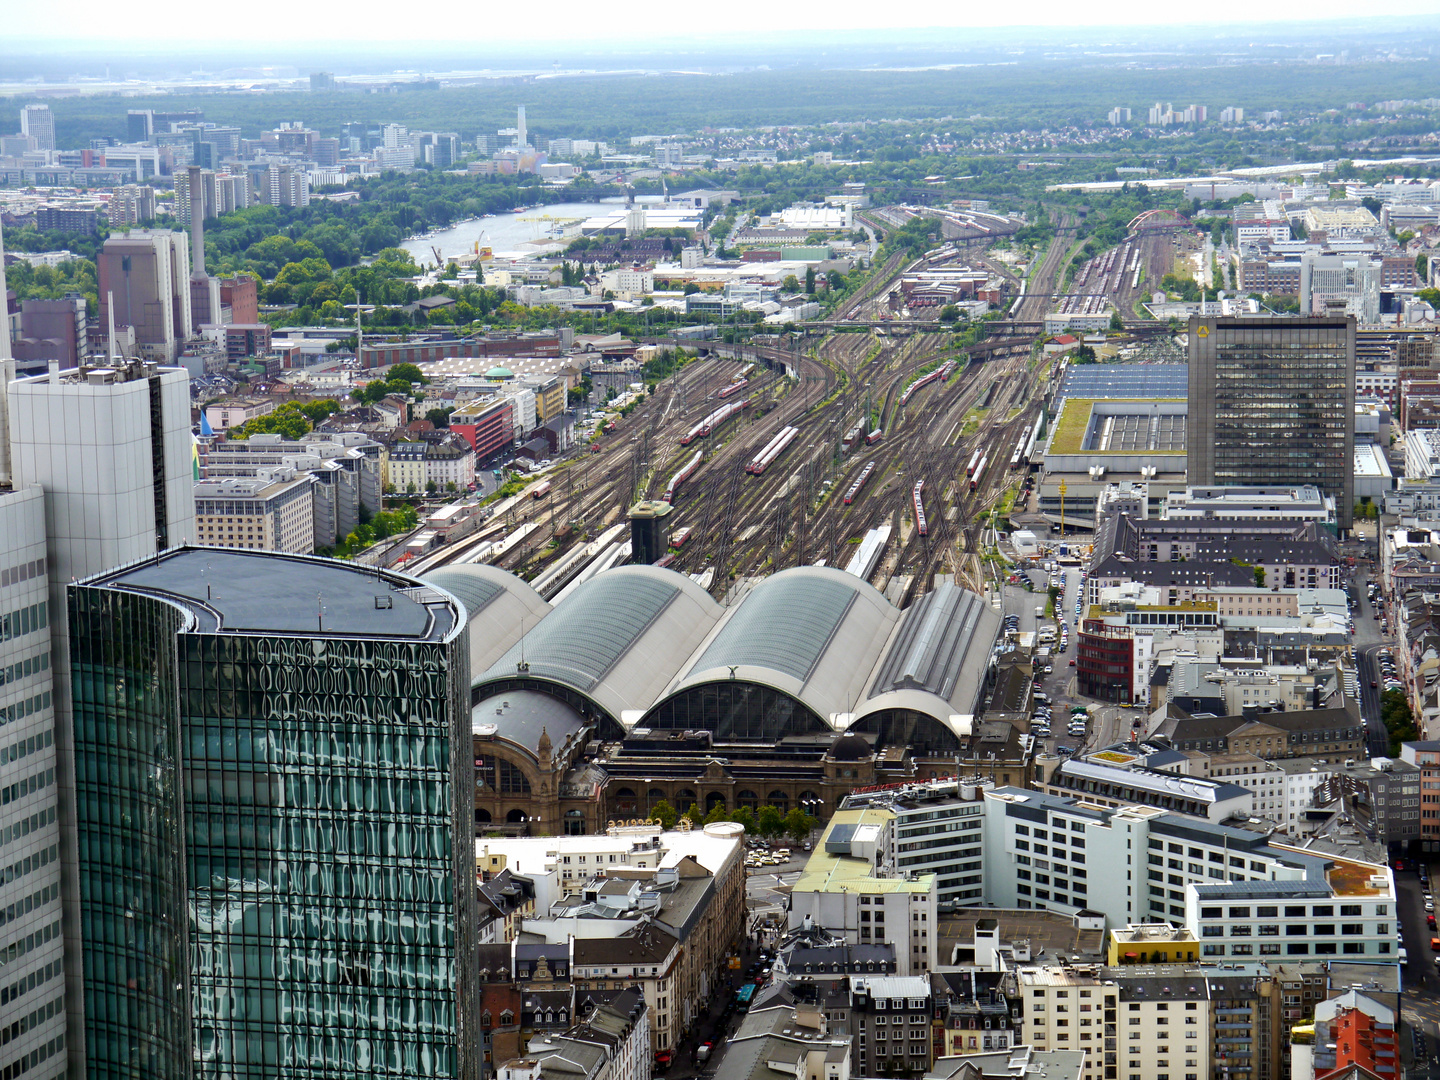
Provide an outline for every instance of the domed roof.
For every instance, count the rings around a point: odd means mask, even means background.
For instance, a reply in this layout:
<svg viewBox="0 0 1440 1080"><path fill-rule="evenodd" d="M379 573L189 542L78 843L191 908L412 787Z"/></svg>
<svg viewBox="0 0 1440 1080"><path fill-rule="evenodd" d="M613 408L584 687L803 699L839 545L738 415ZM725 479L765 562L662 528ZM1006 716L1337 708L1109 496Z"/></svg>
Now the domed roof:
<svg viewBox="0 0 1440 1080"><path fill-rule="evenodd" d="M871 757L874 751L870 743L858 734L848 733L838 738L830 747L830 757L836 761L858 761Z"/></svg>
<svg viewBox="0 0 1440 1080"><path fill-rule="evenodd" d="M486 378L499 379L506 379L514 377L514 373L510 370L502 366L497 366L486 372Z"/></svg>

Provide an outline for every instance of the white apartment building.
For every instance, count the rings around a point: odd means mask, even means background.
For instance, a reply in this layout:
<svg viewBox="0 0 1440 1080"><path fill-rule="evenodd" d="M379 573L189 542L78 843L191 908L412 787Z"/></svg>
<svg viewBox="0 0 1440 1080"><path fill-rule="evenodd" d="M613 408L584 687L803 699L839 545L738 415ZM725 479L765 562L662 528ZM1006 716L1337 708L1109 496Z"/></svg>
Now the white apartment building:
<svg viewBox="0 0 1440 1080"><path fill-rule="evenodd" d="M194 486L196 513L196 542L203 545L310 555L315 550L313 478L308 474L299 474L292 466L258 469L254 477L231 477L197 482Z"/></svg>
<svg viewBox="0 0 1440 1080"><path fill-rule="evenodd" d="M1024 1015L1019 1039L1040 1051L1077 1050L1086 1052L1083 1080L1100 1080L1117 1076L1132 1080L1200 1080L1211 1077L1211 1061L1209 989L1204 973L1197 969L1141 969L1132 974L1119 969L1104 969L1093 966L1022 968L1017 974Z"/></svg>
<svg viewBox="0 0 1440 1080"><path fill-rule="evenodd" d="M893 859L894 815L889 810L872 807L858 810L840 810L833 815L824 837L792 888L788 917L791 930L804 925L807 919L851 943L891 942L895 947L896 975L925 975L938 963L934 951L938 939L936 874L910 872L901 877Z"/></svg>
<svg viewBox="0 0 1440 1080"><path fill-rule="evenodd" d="M1165 920L1186 925L1202 942L1202 956L1351 956L1383 961L1392 957L1394 934L1370 920L1390 913L1376 910L1394 905L1394 884L1387 866L1312 854L1270 843L1263 835L1144 806L1107 810L1078 801L1009 787L985 793L985 901L1004 907L1034 907L1070 913L1082 908L1103 913L1110 925ZM1264 884L1278 895L1321 896L1372 912L1359 933L1352 923L1308 922L1306 934L1287 931L1281 951L1254 949L1255 940L1235 944L1253 946L1250 952L1231 952L1229 938L1208 943L1227 950L1204 952L1196 889L1235 889Z"/></svg>
<svg viewBox="0 0 1440 1080"><path fill-rule="evenodd" d="M606 271L602 274L601 283L603 289L612 292L620 299L628 299L649 294L654 292L654 270L641 268L626 268Z"/></svg>

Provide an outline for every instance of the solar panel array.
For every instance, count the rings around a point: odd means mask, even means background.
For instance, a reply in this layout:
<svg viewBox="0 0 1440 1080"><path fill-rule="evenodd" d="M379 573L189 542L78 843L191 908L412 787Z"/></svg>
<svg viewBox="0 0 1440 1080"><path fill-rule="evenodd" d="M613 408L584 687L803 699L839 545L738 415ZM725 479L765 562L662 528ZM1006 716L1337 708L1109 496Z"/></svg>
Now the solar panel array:
<svg viewBox="0 0 1440 1080"><path fill-rule="evenodd" d="M1057 396L1057 402L1071 396L1094 399L1117 398L1184 398L1188 397L1188 363L1141 363L1119 364L1074 364L1069 367Z"/></svg>

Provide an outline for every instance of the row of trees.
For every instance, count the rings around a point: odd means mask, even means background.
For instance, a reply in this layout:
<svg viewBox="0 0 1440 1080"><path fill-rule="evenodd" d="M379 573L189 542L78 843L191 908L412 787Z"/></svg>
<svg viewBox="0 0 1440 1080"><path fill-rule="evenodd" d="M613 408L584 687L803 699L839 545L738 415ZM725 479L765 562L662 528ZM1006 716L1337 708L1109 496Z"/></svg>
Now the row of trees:
<svg viewBox="0 0 1440 1080"><path fill-rule="evenodd" d="M418 515L414 506L406 504L391 510L378 512L372 516L362 510L362 523L331 551L318 550L316 554L327 554L342 558L350 558L369 547L377 541L414 529L418 523Z"/></svg>
<svg viewBox="0 0 1440 1080"><path fill-rule="evenodd" d="M270 413L252 419L230 433L230 438L244 440L255 434L279 433L288 440L299 440L311 431L314 426L340 410L341 406L336 399L320 399L303 403L287 400Z"/></svg>
<svg viewBox="0 0 1440 1080"><path fill-rule="evenodd" d="M786 836L798 843L804 840L818 823L817 819L797 807L787 813L772 805L767 804L753 811L746 806L732 812L722 805L717 805L707 814L695 802L682 814L665 800L661 800L651 809L650 818L660 822L665 829L672 829L681 817L686 818L694 827L725 821L732 821L743 825L748 834L771 838Z"/></svg>

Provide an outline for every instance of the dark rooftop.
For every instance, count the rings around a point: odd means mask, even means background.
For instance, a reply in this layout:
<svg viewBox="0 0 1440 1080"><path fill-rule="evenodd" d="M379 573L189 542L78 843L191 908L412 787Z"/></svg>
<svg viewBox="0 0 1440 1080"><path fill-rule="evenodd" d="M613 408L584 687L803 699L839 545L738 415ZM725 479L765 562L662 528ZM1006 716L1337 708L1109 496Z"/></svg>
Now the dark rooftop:
<svg viewBox="0 0 1440 1080"><path fill-rule="evenodd" d="M168 600L188 610L196 621L192 629L204 632L442 640L455 628L459 612L450 597L406 576L329 559L269 552L185 547L88 578L81 584L135 592Z"/></svg>

